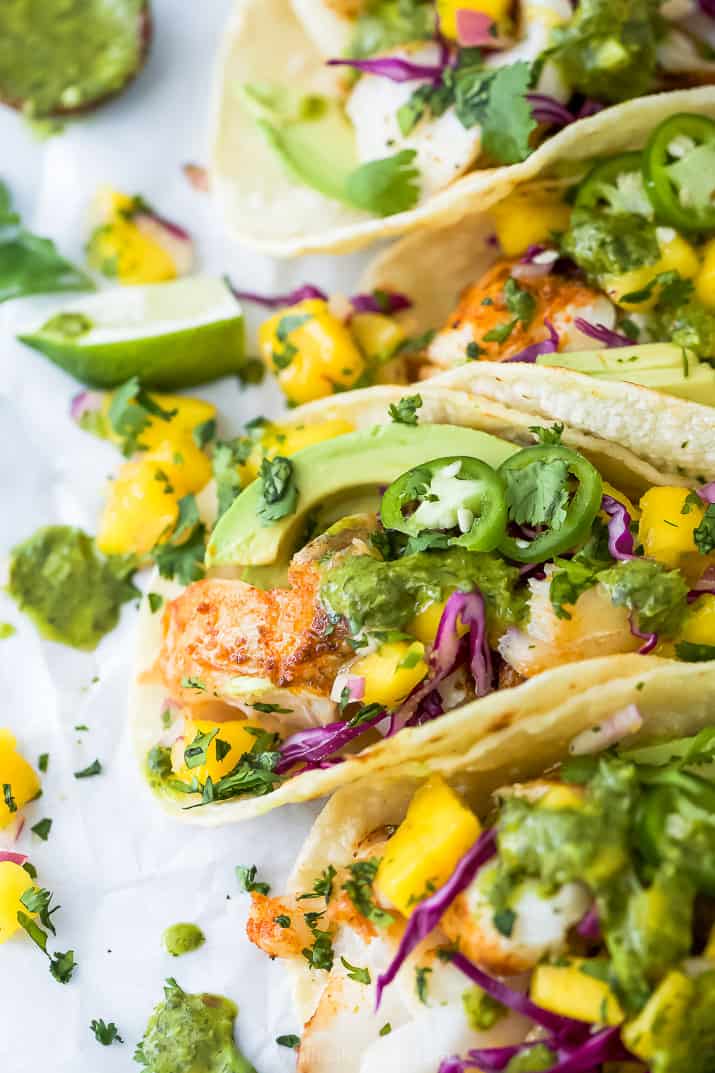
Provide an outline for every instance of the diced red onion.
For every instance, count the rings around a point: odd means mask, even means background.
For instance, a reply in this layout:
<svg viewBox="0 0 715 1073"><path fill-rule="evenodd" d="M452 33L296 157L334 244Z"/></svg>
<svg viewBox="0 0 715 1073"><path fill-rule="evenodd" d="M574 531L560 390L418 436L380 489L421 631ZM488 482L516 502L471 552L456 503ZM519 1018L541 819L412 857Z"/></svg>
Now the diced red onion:
<svg viewBox="0 0 715 1073"><path fill-rule="evenodd" d="M422 80L440 81L444 70L444 64L435 65L417 64L399 57L377 57L369 59L354 59L346 58L327 60L327 66L348 66L365 73L383 77L396 82L402 82Z"/></svg>
<svg viewBox="0 0 715 1073"><path fill-rule="evenodd" d="M500 244L498 237L496 233L492 233L487 235L485 239L485 244L490 247L494 248L498 248Z"/></svg>
<svg viewBox="0 0 715 1073"><path fill-rule="evenodd" d="M712 504L715 503L715 480L697 489L697 494L702 500L708 504Z"/></svg>
<svg viewBox="0 0 715 1073"><path fill-rule="evenodd" d="M649 633L641 631L636 624L632 614L629 619L630 629L632 635L643 640L644 644L638 649L639 654L644 655L648 654L654 649L658 642L658 636L657 632L653 632Z"/></svg>
<svg viewBox="0 0 715 1073"><path fill-rule="evenodd" d="M457 8L456 16L457 41L462 46L469 47L494 46L497 41L496 25L493 19L483 12L462 8Z"/></svg>
<svg viewBox="0 0 715 1073"><path fill-rule="evenodd" d="M8 861L15 864L22 866L26 863L28 859L27 855L7 850L0 850L0 862Z"/></svg>
<svg viewBox="0 0 715 1073"><path fill-rule="evenodd" d="M604 109L605 105L600 102L590 98L586 98L580 108L577 114L577 118L580 119L587 118L598 113Z"/></svg>
<svg viewBox="0 0 715 1073"><path fill-rule="evenodd" d="M557 251L536 247L529 248L536 251L531 257L524 256L511 270L511 274L515 279L526 281L544 278L550 274L560 258Z"/></svg>
<svg viewBox="0 0 715 1073"><path fill-rule="evenodd" d="M448 908L460 893L470 885L477 873L496 853L496 835L493 828L482 832L472 847L462 856L450 878L441 888L422 901L413 909L396 954L388 968L377 980L376 1009L379 1008L383 991L395 978L401 966L414 948L433 931Z"/></svg>
<svg viewBox="0 0 715 1073"><path fill-rule="evenodd" d="M305 284L288 293L279 295L264 295L259 293L237 290L226 276L226 282L233 294L238 299L273 309L290 306L308 299L328 300L328 296L319 288L310 284Z"/></svg>
<svg viewBox="0 0 715 1073"><path fill-rule="evenodd" d="M712 18L715 18L715 0L698 0L700 10L706 15Z"/></svg>
<svg viewBox="0 0 715 1073"><path fill-rule="evenodd" d="M96 413L101 411L103 405L104 397L101 392L88 390L84 390L75 395L72 399L70 405L70 417L75 423L80 424L83 417L91 413Z"/></svg>
<svg viewBox="0 0 715 1073"><path fill-rule="evenodd" d="M595 942L601 939L601 931L597 905L594 903L587 912L576 927L576 931L581 937Z"/></svg>
<svg viewBox="0 0 715 1073"><path fill-rule="evenodd" d="M191 236L188 231L176 223L158 214L152 209L144 208L134 216L135 221L143 218L152 221L164 230L173 238L185 243L192 243Z"/></svg>
<svg viewBox="0 0 715 1073"><path fill-rule="evenodd" d="M364 676L352 675L348 673L338 674L335 680L331 692L331 699L337 702L342 701L343 690L347 690L347 697L349 702L360 701L363 699L365 692L365 680Z"/></svg>
<svg viewBox="0 0 715 1073"><path fill-rule="evenodd" d="M555 98L541 93L527 93L526 98L531 105L533 117L537 122L562 127L566 126L575 121L575 116L560 102Z"/></svg>
<svg viewBox="0 0 715 1073"><path fill-rule="evenodd" d="M634 345L633 340L623 334L608 328L601 323L593 324L583 318L577 317L574 321L575 327L583 334L592 338L608 348L614 348Z"/></svg>
<svg viewBox="0 0 715 1073"><path fill-rule="evenodd" d="M549 338L541 342L532 344L516 354L503 360L509 363L518 362L531 363L535 362L537 357L543 354L553 353L558 351L559 337L550 319L544 318L544 325L547 329L549 333Z"/></svg>
<svg viewBox="0 0 715 1073"><path fill-rule="evenodd" d="M208 171L205 167L190 162L182 165L182 170L187 180L194 189L200 192L209 192L209 176Z"/></svg>
<svg viewBox="0 0 715 1073"><path fill-rule="evenodd" d="M405 310L411 307L413 303L407 295L394 291L380 290L376 292L356 294L350 298L350 303L356 313L370 312L391 315Z"/></svg>
<svg viewBox="0 0 715 1073"><path fill-rule="evenodd" d="M575 756L588 755L600 752L619 742L625 737L637 732L643 726L643 717L636 704L632 703L620 710L597 726L588 728L577 735L571 742L569 746L569 754Z"/></svg>
<svg viewBox="0 0 715 1073"><path fill-rule="evenodd" d="M625 506L613 497L607 494L602 496L601 509L609 516L608 529L608 551L614 560L625 561L634 559L634 539L630 529L631 517Z"/></svg>
<svg viewBox="0 0 715 1073"><path fill-rule="evenodd" d="M340 721L321 727L314 727L299 731L285 740L280 748L280 759L276 766L276 773L283 774L297 763L304 763L308 769L320 766L351 741L373 727L385 717L385 711L380 711L371 719L354 724L347 720Z"/></svg>

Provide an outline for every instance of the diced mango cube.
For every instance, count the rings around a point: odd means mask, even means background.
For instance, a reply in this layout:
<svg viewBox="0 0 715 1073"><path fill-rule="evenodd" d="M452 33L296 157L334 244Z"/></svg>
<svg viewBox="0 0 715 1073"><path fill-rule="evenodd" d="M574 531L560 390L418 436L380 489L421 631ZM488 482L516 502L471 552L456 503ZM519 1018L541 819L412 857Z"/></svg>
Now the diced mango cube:
<svg viewBox="0 0 715 1073"><path fill-rule="evenodd" d="M461 858L479 837L481 826L479 820L441 776L433 775L417 790L411 801L404 819L388 843L376 876L375 885L377 891L403 914L408 917L417 903L447 881Z"/></svg>
<svg viewBox="0 0 715 1073"><path fill-rule="evenodd" d="M656 1034L659 1041L677 1038L683 1025L687 1022L687 1010L694 988L693 982L681 971L673 970L666 975L637 1017L625 1025L622 1031L622 1037L625 1044L632 1053L646 1062L653 1058L656 1047Z"/></svg>
<svg viewBox="0 0 715 1073"><path fill-rule="evenodd" d="M564 231L569 225L571 209L558 195L547 190L531 189L527 187L512 193L492 207L491 212L500 247L506 257L513 258L523 254L529 246L549 240L552 233Z"/></svg>
<svg viewBox="0 0 715 1073"><path fill-rule="evenodd" d="M142 447L151 450L167 440L185 441L199 425L216 418L216 406L196 397L182 396L151 392L150 397L166 412L177 411L169 421L156 416L151 417L150 421L138 439Z"/></svg>
<svg viewBox="0 0 715 1073"><path fill-rule="evenodd" d="M538 799L538 807L551 810L572 809L578 809L582 807L584 794L582 788L568 784L558 784L550 787L543 796Z"/></svg>
<svg viewBox="0 0 715 1073"><path fill-rule="evenodd" d="M695 280L695 291L698 299L709 308L715 309L715 239L710 239L703 247L701 252L703 257L702 263Z"/></svg>
<svg viewBox="0 0 715 1073"><path fill-rule="evenodd" d="M39 777L33 768L17 750L15 736L7 729L0 729L0 829L7 827L16 817L16 812L10 808L5 798L3 787L10 787L8 795L14 802L18 811L26 804L37 796L41 787Z"/></svg>
<svg viewBox="0 0 715 1073"><path fill-rule="evenodd" d="M655 263L637 268L617 276L609 276L603 280L604 287L611 299L617 304L629 310L646 311L655 306L660 288L654 287L650 296L641 301L624 301L624 296L638 292L649 285L654 278L664 272L675 271L684 279L693 279L701 268L698 256L693 246L679 235L673 233L673 237L662 243L660 249L660 257Z"/></svg>
<svg viewBox="0 0 715 1073"><path fill-rule="evenodd" d="M0 945L8 940L21 926L18 922L17 915L19 911L28 912L19 899L34 886L33 880L25 869L20 865L12 861L4 860L0 862Z"/></svg>
<svg viewBox="0 0 715 1073"><path fill-rule="evenodd" d="M266 321L259 330L259 345L264 362L274 372L281 387L289 401L298 404L329 396L338 391L353 387L366 369L365 360L346 325L330 311L327 302L319 299L309 299L280 311Z"/></svg>
<svg viewBox="0 0 715 1073"><path fill-rule="evenodd" d="M170 254L151 233L146 233L133 218L136 213L136 199L115 191L106 190L99 193L96 206L97 214L103 222L93 231L87 246L88 260L91 266L105 275L127 285L146 284L174 279L177 275L176 265Z"/></svg>
<svg viewBox="0 0 715 1073"><path fill-rule="evenodd" d="M703 952L705 957L711 960L715 961L715 926L713 926L710 931L707 943Z"/></svg>
<svg viewBox="0 0 715 1073"><path fill-rule="evenodd" d="M241 473L244 485L249 483L257 477L263 457L273 458L277 455L288 457L305 448L354 431L355 425L344 419L336 418L310 424L284 425L271 423L266 426L261 438L241 468Z"/></svg>
<svg viewBox="0 0 715 1073"><path fill-rule="evenodd" d="M505 20L509 14L512 6L509 0L437 0L437 10L439 17L440 33L454 41L457 37L457 10L473 11L484 13L497 23Z"/></svg>
<svg viewBox="0 0 715 1073"><path fill-rule="evenodd" d="M407 628L408 632L412 634L425 645L434 643L440 621L446 605L447 599L443 600L434 602L430 604L416 615ZM469 632L469 628L458 618L457 627L457 633L460 638Z"/></svg>
<svg viewBox="0 0 715 1073"><path fill-rule="evenodd" d="M172 762L176 777L180 780L189 783L196 777L202 784L210 777L215 782L234 768L243 754L251 750L257 738L248 731L249 724L244 720L231 720L218 723L210 720L187 720L184 733L184 738L179 740L172 753ZM206 754L206 763L190 768L184 762L184 752L194 740L197 734L208 734L217 728L218 732L209 745ZM231 746L229 751L219 759L217 752L217 739Z"/></svg>
<svg viewBox="0 0 715 1073"><path fill-rule="evenodd" d="M638 538L644 548L645 555L659 561L672 568L679 566L683 556L689 553L698 553L692 535L704 516L704 507L694 501L687 488L663 486L650 488L640 499L641 516L638 531Z"/></svg>
<svg viewBox="0 0 715 1073"><path fill-rule="evenodd" d="M715 646L715 595L705 593L691 604L680 635L680 640L694 644Z"/></svg>
<svg viewBox="0 0 715 1073"><path fill-rule="evenodd" d="M363 657L354 663L351 669L351 674L365 678L365 690L363 700L365 704L377 703L388 708L394 708L425 676L428 669L424 657L424 646L419 642L396 641L383 643L376 651Z"/></svg>
<svg viewBox="0 0 715 1073"><path fill-rule="evenodd" d="M400 344L406 339L406 333L403 327L391 316L385 314L369 313L355 313L350 322L350 331L357 342L364 355L372 362L384 362L391 358Z"/></svg>
<svg viewBox="0 0 715 1073"><path fill-rule="evenodd" d="M567 966L542 964L537 966L532 976L530 995L533 1002L560 1015L595 1024L610 1025L620 1024L624 1019L624 1013L617 998L607 983L588 973L588 959L573 959Z"/></svg>

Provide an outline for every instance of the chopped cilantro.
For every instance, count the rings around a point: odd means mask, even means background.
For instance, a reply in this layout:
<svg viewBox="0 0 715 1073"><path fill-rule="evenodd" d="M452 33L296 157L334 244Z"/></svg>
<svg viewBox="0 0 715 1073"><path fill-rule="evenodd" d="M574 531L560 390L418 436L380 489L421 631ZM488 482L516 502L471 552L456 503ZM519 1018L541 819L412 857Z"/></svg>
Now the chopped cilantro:
<svg viewBox="0 0 715 1073"><path fill-rule="evenodd" d="M228 754L231 751L232 747L230 743L220 738L215 738L216 757L218 762L221 762Z"/></svg>
<svg viewBox="0 0 715 1073"><path fill-rule="evenodd" d="M41 753L38 758L38 767L41 773L46 773L48 769L49 759L49 753Z"/></svg>
<svg viewBox="0 0 715 1073"><path fill-rule="evenodd" d="M484 334L483 339L486 342L491 342L502 343L506 341L512 333L518 322L518 318L514 318L495 326Z"/></svg>
<svg viewBox="0 0 715 1073"><path fill-rule="evenodd" d="M58 910L59 906L51 907L52 895L49 890L33 887L20 896L20 902L28 912L18 911L17 916L18 922L32 940L48 958L51 975L59 982L67 983L71 977L76 966L73 950L51 954L47 951L48 932L55 936L55 929L51 919L52 915ZM39 922L31 916L36 914ZM28 867L28 873L32 875Z"/></svg>
<svg viewBox="0 0 715 1073"><path fill-rule="evenodd" d="M693 538L696 546L701 554L706 555L711 553L715 548L715 504L709 503L704 515L700 523L693 533Z"/></svg>
<svg viewBox="0 0 715 1073"><path fill-rule="evenodd" d="M179 512L175 526L169 539L156 545L150 552L162 577L175 579L184 585L200 579L204 572L203 560L205 555L206 529L200 518L195 496L190 494L181 498L178 504Z"/></svg>
<svg viewBox="0 0 715 1073"><path fill-rule="evenodd" d="M280 1046L292 1049L297 1049L300 1044L300 1037L294 1034L287 1034L276 1037L276 1043Z"/></svg>
<svg viewBox="0 0 715 1073"><path fill-rule="evenodd" d="M101 762L96 758L92 763L85 768L74 773L74 777L77 779L90 777L98 775L102 772L102 767Z"/></svg>
<svg viewBox="0 0 715 1073"><path fill-rule="evenodd" d="M31 831L44 841L47 841L52 825L52 819L48 818L44 818L31 827Z"/></svg>
<svg viewBox="0 0 715 1073"><path fill-rule="evenodd" d="M18 810L16 801L13 795L11 784L3 783L2 787L3 789L3 796L5 805L10 813L14 813Z"/></svg>
<svg viewBox="0 0 715 1073"><path fill-rule="evenodd" d="M242 488L242 481L239 467L245 463L255 447L254 439L243 436L224 441L217 441L214 446L212 458L212 470L217 489L218 513L219 518L227 511Z"/></svg>
<svg viewBox="0 0 715 1073"><path fill-rule="evenodd" d="M240 890L248 893L253 892L268 895L270 891L270 885L264 882L256 881L257 869L255 865L249 866L239 865L234 867Z"/></svg>
<svg viewBox="0 0 715 1073"><path fill-rule="evenodd" d="M414 208L419 199L419 172L414 163L417 153L412 149L405 149L390 157L371 161L361 165L347 176L345 191L348 200L357 207L379 216L387 216Z"/></svg>
<svg viewBox="0 0 715 1073"><path fill-rule="evenodd" d="M163 605L164 599L160 593L150 592L147 595L148 604L152 614L156 613Z"/></svg>
<svg viewBox="0 0 715 1073"><path fill-rule="evenodd" d="M260 358L246 358L237 373L238 380L241 387L255 386L262 383L266 374L266 366Z"/></svg>
<svg viewBox="0 0 715 1073"><path fill-rule="evenodd" d="M314 942L311 947L307 947L302 950L302 955L308 962L311 967L317 969L323 969L329 971L333 967L334 953L331 935L327 932L321 931L316 928L313 930Z"/></svg>
<svg viewBox="0 0 715 1073"><path fill-rule="evenodd" d="M253 709L264 714L289 714L294 710L281 707L280 705L272 703L257 702L249 706Z"/></svg>
<svg viewBox="0 0 715 1073"><path fill-rule="evenodd" d="M177 413L177 409L165 410L142 387L138 378L134 377L113 392L108 411L108 419L114 433L120 440L123 454L128 457L143 448L138 439L154 418L169 422Z"/></svg>
<svg viewBox="0 0 715 1073"><path fill-rule="evenodd" d="M678 633L686 611L688 586L678 570L669 571L660 563L644 558L637 558L627 561L623 561L599 573L597 580L607 588L614 605L626 607L636 618L639 629L646 633L654 632L671 637Z"/></svg>
<svg viewBox="0 0 715 1073"><path fill-rule="evenodd" d="M386 1022L379 1031L379 1036L383 1037L391 1033L392 1027L390 1023Z"/></svg>
<svg viewBox="0 0 715 1073"><path fill-rule="evenodd" d="M421 1003L427 1004L428 978L433 970L428 967L418 966L415 970L415 984L416 992Z"/></svg>
<svg viewBox="0 0 715 1073"><path fill-rule="evenodd" d="M264 524L271 524L295 512L298 499L298 490L295 480L293 463L288 458L277 456L272 459L263 458L259 472L260 488L260 496L257 514Z"/></svg>
<svg viewBox="0 0 715 1073"><path fill-rule="evenodd" d="M120 1043L124 1042L118 1031L117 1025L113 1022L106 1023L101 1019L95 1019L90 1022L90 1029L94 1034L97 1041L104 1046L108 1046L115 1042Z"/></svg>
<svg viewBox="0 0 715 1073"><path fill-rule="evenodd" d="M531 83L531 67L529 63L521 61L495 69L482 66L479 50L463 49L455 73L455 111L465 129L481 126L483 151L497 164L510 164L526 159L530 151L529 136L536 126L531 107L526 98Z"/></svg>
<svg viewBox="0 0 715 1073"><path fill-rule="evenodd" d="M347 971L347 977L352 980L361 984L368 985L371 983L371 976L368 968L362 968L351 965L345 957L341 957L341 963Z"/></svg>
<svg viewBox="0 0 715 1073"><path fill-rule="evenodd" d="M200 448L204 448L215 438L217 426L215 418L210 418L194 427L192 431L192 437L195 444Z"/></svg>
<svg viewBox="0 0 715 1073"><path fill-rule="evenodd" d="M291 926L291 918L284 914L280 914L274 918L274 922L279 925L280 928L286 929Z"/></svg>
<svg viewBox="0 0 715 1073"><path fill-rule="evenodd" d="M418 394L408 396L404 396L396 403L391 403L389 407L389 416L393 422L403 424L410 426L416 426L418 423L417 411L422 407L423 403L422 397Z"/></svg>
<svg viewBox="0 0 715 1073"><path fill-rule="evenodd" d="M333 881L336 874L336 870L332 865L328 865L323 871L320 876L314 883L313 888L308 892L299 895L298 900L303 900L321 897L325 898L326 904L331 899L333 888Z"/></svg>
<svg viewBox="0 0 715 1073"><path fill-rule="evenodd" d="M390 926L394 921L394 916L376 904L373 894L373 885L380 861L377 857L371 859L353 862L349 867L351 878L344 883L342 888L346 893L359 913L378 927L382 928Z"/></svg>
<svg viewBox="0 0 715 1073"><path fill-rule="evenodd" d="M200 679L188 676L182 678L180 683L181 687L201 692L207 691L207 685Z"/></svg>
<svg viewBox="0 0 715 1073"><path fill-rule="evenodd" d="M553 561L559 569L552 574L549 591L550 599L558 618L568 619L572 617L565 607L575 605L581 594L597 583L597 571L592 565L580 561L575 557L570 560L557 558Z"/></svg>
<svg viewBox="0 0 715 1073"><path fill-rule="evenodd" d="M468 360L477 360L485 351L479 344L474 341L470 341L467 345L466 350L466 356Z"/></svg>
<svg viewBox="0 0 715 1073"><path fill-rule="evenodd" d="M184 761L187 768L192 768L202 766L207 763L208 755L208 749L211 743L217 735L219 731L219 727L214 727L213 729L204 733L197 732L192 742L184 750Z"/></svg>
<svg viewBox="0 0 715 1073"><path fill-rule="evenodd" d="M474 985L463 992L461 997L464 1010L470 1026L474 1031L484 1031L489 1029L502 1017L507 1013L507 1008L478 986Z"/></svg>
<svg viewBox="0 0 715 1073"><path fill-rule="evenodd" d="M507 469L505 473L508 509L510 521L531 526L546 525L553 529L559 529L566 518L569 493L568 483L569 477L568 463L563 460L553 459L548 461L537 460L519 469Z"/></svg>
<svg viewBox="0 0 715 1073"><path fill-rule="evenodd" d="M497 931L506 937L510 937L512 935L514 924L516 920L516 913L512 910L508 908L496 910L493 915L493 923Z"/></svg>
<svg viewBox="0 0 715 1073"><path fill-rule="evenodd" d="M541 444L546 445L560 445L564 428L563 423L557 422L549 428L541 426L530 426L529 431L533 433Z"/></svg>
<svg viewBox="0 0 715 1073"><path fill-rule="evenodd" d="M504 287L504 296L506 307L524 326L528 326L533 319L536 307L536 300L530 292L522 288L514 278L510 276L507 280Z"/></svg>

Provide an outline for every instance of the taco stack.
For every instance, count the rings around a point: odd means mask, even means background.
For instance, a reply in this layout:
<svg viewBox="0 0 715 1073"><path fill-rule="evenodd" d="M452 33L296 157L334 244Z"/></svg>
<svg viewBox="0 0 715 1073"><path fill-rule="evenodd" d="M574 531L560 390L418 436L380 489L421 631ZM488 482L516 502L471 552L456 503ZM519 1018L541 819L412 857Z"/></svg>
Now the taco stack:
<svg viewBox="0 0 715 1073"><path fill-rule="evenodd" d="M161 617L145 606L132 711L139 759L162 803L177 817L201 823L222 823L328 793L353 780L392 771L427 773L447 754L460 756L500 725L542 714L576 694L654 671L702 680L685 662L709 662L714 653L712 619L715 600L711 563L715 545L713 486L682 474L678 451L668 444L652 465L645 434L638 454L590 431L540 423L538 418L481 402L468 393L426 382L418 395L387 387L348 393L296 410L284 426L254 425L246 444L246 478L257 474L218 521L208 545L206 579L173 591Z"/></svg>

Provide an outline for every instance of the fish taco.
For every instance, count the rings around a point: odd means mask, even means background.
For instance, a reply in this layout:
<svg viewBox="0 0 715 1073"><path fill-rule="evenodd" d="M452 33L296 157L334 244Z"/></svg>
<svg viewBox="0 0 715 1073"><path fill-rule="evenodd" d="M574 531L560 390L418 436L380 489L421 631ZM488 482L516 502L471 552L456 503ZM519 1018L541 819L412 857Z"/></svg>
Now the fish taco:
<svg viewBox="0 0 715 1073"><path fill-rule="evenodd" d="M425 780L407 776L369 780L339 790L320 814L299 856L285 894L253 893L246 935L270 957L280 959L293 977L299 1073L373 1073L409 1069L411 1073L511 1073L546 1070L581 1073L609 1070L710 1073L715 1051L715 795L713 781L715 738L712 668L661 665L643 674L585 689L579 696L486 737L461 756L452 755Z"/></svg>
<svg viewBox="0 0 715 1073"><path fill-rule="evenodd" d="M418 395L387 387L367 389L298 409L280 426L257 422L231 445L246 487L224 509L209 539L205 576L182 589L157 581L143 607L132 717L139 761L160 802L176 817L199 823L222 823L265 812L281 804L319 797L353 780L399 769L425 774L446 754L460 756L489 732L514 720L534 716L583 691L661 669L687 675L686 663L709 662L715 654L715 487L679 475L677 450L659 466L591 432L551 425L427 382Z"/></svg>
<svg viewBox="0 0 715 1073"><path fill-rule="evenodd" d="M602 152L624 151L642 143L646 129L677 111L711 111L714 64L706 38L713 36L712 19L677 0L661 5L643 0L614 5L612 0L586 0L574 9L568 0L532 0L527 4L488 3L489 11L466 5L397 0L336 5L319 0L239 0L226 33L216 82L211 153L211 187L230 232L240 241L282 257L314 250L347 251L387 236L459 220L475 203L485 208L548 167L578 159L586 145ZM356 14L355 31L342 40L320 32L336 8Z"/></svg>

